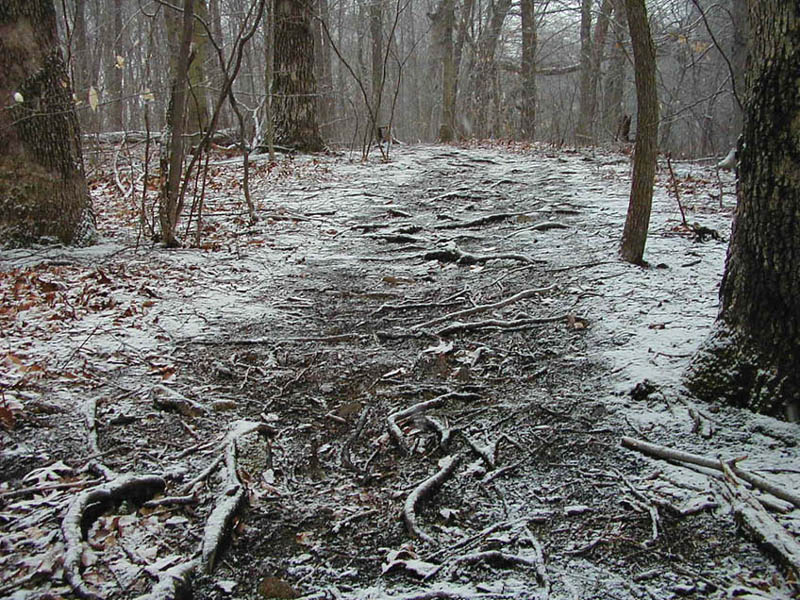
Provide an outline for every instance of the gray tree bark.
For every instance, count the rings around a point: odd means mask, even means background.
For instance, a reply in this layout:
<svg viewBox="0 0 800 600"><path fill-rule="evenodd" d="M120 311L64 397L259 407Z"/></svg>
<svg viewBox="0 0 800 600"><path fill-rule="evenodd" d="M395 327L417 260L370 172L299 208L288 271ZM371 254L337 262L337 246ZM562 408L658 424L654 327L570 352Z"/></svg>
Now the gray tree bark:
<svg viewBox="0 0 800 600"><path fill-rule="evenodd" d="M634 264L642 264L650 218L657 153L658 127L658 101L656 89L656 74L655 51L650 32L644 0L626 0L626 9L633 49L637 99L637 128L634 155L633 176L628 210L619 253L623 259Z"/></svg>
<svg viewBox="0 0 800 600"><path fill-rule="evenodd" d="M275 65L273 89L274 93L273 114L276 144L310 152L321 150L325 147L318 128L316 100L317 91L314 73L314 37L306 4L300 0L277 0L275 8Z"/></svg>
<svg viewBox="0 0 800 600"><path fill-rule="evenodd" d="M712 333L696 354L687 372L686 383L690 390L705 400L719 400L774 416L798 420L800 405L800 243L800 98L797 91L800 86L800 3L781 0L748 0L749 12L754 31L748 79L749 90L740 155L737 209L720 294L721 308Z"/></svg>
<svg viewBox="0 0 800 600"><path fill-rule="evenodd" d="M5 0L0 7L0 98L3 106L0 112L0 245L15 245L52 240L64 243L88 244L95 238L94 220L84 174L79 127L74 108L71 84L60 48L54 6L51 0Z"/></svg>

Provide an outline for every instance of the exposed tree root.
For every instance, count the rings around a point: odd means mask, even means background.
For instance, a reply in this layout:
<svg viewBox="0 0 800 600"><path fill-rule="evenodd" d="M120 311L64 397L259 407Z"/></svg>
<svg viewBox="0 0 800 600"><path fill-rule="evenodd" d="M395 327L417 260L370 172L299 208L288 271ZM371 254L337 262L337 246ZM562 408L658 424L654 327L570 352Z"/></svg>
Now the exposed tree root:
<svg viewBox="0 0 800 600"><path fill-rule="evenodd" d="M542 288L535 288L522 291L512 296L491 304L480 305L458 311L441 316L420 324L412 326L412 329L417 329L426 328L439 323L479 313L502 308L517 302L543 293L551 290L555 288L555 284Z"/></svg>
<svg viewBox="0 0 800 600"><path fill-rule="evenodd" d="M447 230L462 228L476 227L504 220L521 215L525 213L497 213L467 221L459 221L436 225L434 229Z"/></svg>
<svg viewBox="0 0 800 600"><path fill-rule="evenodd" d="M191 561L179 564L158 573L158 581L149 593L139 596L134 600L179 600L185 598L191 598L191 592L188 580L189 576L194 572L200 562L196 559Z"/></svg>
<svg viewBox="0 0 800 600"><path fill-rule="evenodd" d="M245 489L238 477L237 449L236 445L238 439L254 432L263 433L271 431L264 423L247 421L237 421L232 426L224 443L224 460L226 467L226 479L225 488L218 498L213 509L206 522L201 549L201 563L204 570L208 573L212 571L222 547L227 540L233 520L246 499Z"/></svg>
<svg viewBox="0 0 800 600"><path fill-rule="evenodd" d="M435 332L436 336L443 337L461 332L466 332L489 328L508 329L514 329L525 328L540 324L556 322L565 320L570 316L567 314L561 314L553 317L535 318L523 318L512 320L489 319L482 321L466 323L457 322L442 328Z"/></svg>
<svg viewBox="0 0 800 600"><path fill-rule="evenodd" d="M109 506L127 500L138 504L164 490L167 484L162 477L154 475L137 476L131 475L122 475L112 481L80 493L71 503L62 521L62 531L65 541L64 571L66 579L76 594L82 598L94 600L100 600L102 597L90 589L82 578L80 571L84 532L95 519Z"/></svg>
<svg viewBox="0 0 800 600"><path fill-rule="evenodd" d="M792 577L796 582L800 577L800 545L790 533L783 527L763 508L759 502L739 481L731 467L723 463L722 467L727 479L720 487L723 497L731 504L735 519L751 539L764 549L785 568L791 572Z"/></svg>
<svg viewBox="0 0 800 600"><path fill-rule="evenodd" d="M456 455L454 456L447 456L439 461L440 470L417 486L406 499L403 509L403 519L410 534L431 544L435 544L435 540L421 529L417 523L416 513L416 509L419 504L428 497L435 493L442 485L454 472L460 461L460 457Z"/></svg>
<svg viewBox="0 0 800 600"><path fill-rule="evenodd" d="M390 414L387 418L388 427L390 433L404 453L408 453L409 449L406 443L398 422L431 409L441 407L446 402L451 399L470 400L477 400L481 398L478 394L457 392L449 392L433 398L416 404L403 410Z"/></svg>
<svg viewBox="0 0 800 600"><path fill-rule="evenodd" d="M623 437L621 442L624 447L635 450L647 455L665 460L689 463L722 472L727 464L717 460L634 439L627 437ZM730 464L730 469L736 476L757 488L792 504L797 508L800 508L800 496L748 471L741 469L734 464Z"/></svg>
<svg viewBox="0 0 800 600"><path fill-rule="evenodd" d="M425 261L436 260L443 262L453 262L465 265L470 265L484 263L493 260L513 260L529 264L536 262L535 260L525 255L510 253L505 253L478 255L463 251L454 244L449 244L445 249L428 252L421 256Z"/></svg>

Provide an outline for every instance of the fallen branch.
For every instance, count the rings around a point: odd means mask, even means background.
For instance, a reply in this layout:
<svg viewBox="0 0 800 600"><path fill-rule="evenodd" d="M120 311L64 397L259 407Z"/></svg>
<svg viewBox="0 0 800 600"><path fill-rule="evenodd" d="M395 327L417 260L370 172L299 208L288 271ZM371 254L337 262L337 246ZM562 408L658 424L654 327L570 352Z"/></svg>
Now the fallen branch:
<svg viewBox="0 0 800 600"><path fill-rule="evenodd" d="M131 475L122 475L109 482L81 493L71 502L62 521L61 528L65 542L64 569L65 579L79 597L91 600L102 600L101 596L90 589L81 576L80 570L83 551L83 532L108 506L121 503L126 500L138 504L164 490L167 484L162 477L154 475L137 476Z"/></svg>
<svg viewBox="0 0 800 600"><path fill-rule="evenodd" d="M721 467L727 478L720 486L720 490L723 496L731 505L736 522L743 528L751 539L761 546L785 568L790 571L791 577L796 581L800 576L800 545L788 531L783 527L761 506L756 498L745 488L739 483L734 471L729 465L721 462Z"/></svg>
<svg viewBox="0 0 800 600"><path fill-rule="evenodd" d="M692 464L719 471L724 471L723 464L720 460L712 459L627 437L622 437L621 444L625 447L653 457L669 461L674 461ZM771 494L776 497L791 503L797 508L800 508L800 496L775 484L760 476L742 469L731 463L730 468L735 475L760 490Z"/></svg>
<svg viewBox="0 0 800 600"><path fill-rule="evenodd" d="M452 320L479 313L502 308L517 302L551 290L555 288L555 284L542 288L535 288L524 290L512 296L491 304L480 305L458 311L441 316L423 323L412 326L412 330L426 328L445 321Z"/></svg>
<svg viewBox="0 0 800 600"><path fill-rule="evenodd" d="M456 455L454 456L447 456L439 461L440 470L417 486L409 495L404 503L403 512L403 518L409 534L431 544L435 544L435 540L423 531L417 524L416 511L417 506L424 500L435 493L454 472L460 461L460 457Z"/></svg>

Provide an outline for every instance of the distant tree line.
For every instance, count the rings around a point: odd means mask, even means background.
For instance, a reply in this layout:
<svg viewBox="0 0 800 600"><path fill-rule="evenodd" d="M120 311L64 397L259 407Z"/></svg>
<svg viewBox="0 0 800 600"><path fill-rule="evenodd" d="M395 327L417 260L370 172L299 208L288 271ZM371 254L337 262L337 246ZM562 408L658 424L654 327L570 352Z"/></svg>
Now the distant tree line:
<svg viewBox="0 0 800 600"><path fill-rule="evenodd" d="M316 120L316 132L307 130L310 148L364 141L373 127L393 124L396 137L408 142L484 138L528 140L571 145L601 144L628 136L626 124L636 113L633 59L624 0L279 0L267 4L264 22L245 49L241 70L232 86L250 136L262 136L274 125L280 140L285 109L306 97ZM179 41L179 0L65 0L55 3L65 54L72 75L80 122L86 133L146 129L145 115L154 129L162 128ZM669 0L646 3L656 53L658 96L660 100L659 148L678 156L704 157L727 152L741 131L742 112L738 97L742 93L748 33L745 2L741 0ZM195 18L189 79L191 87L187 129L202 131L224 79L211 40L229 54L240 29L258 3L253 0L193 0ZM298 90L280 83L292 74L298 18L304 19L309 40L307 84ZM234 109L224 105L217 124L224 129L238 124Z"/></svg>

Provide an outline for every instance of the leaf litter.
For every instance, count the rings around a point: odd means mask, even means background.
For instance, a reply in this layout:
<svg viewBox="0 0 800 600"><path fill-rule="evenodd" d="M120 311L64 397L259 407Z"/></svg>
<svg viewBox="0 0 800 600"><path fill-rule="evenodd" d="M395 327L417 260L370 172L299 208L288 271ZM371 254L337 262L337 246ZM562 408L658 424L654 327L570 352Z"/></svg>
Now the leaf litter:
<svg viewBox="0 0 800 600"><path fill-rule="evenodd" d="M736 464L790 491L800 486L796 425L693 399L681 388L680 375L713 322L735 198L733 177L697 163L674 162L675 181L659 171L644 269L621 262L615 256L628 203L629 157L605 151L568 151L539 146L474 144L460 147L397 146L390 162L355 163L335 154L256 163L251 187L260 221L251 224L240 191L241 168L236 161L217 160L205 203L200 247L167 251L138 235L140 191L123 196L109 167L98 169L91 183L103 242L91 248L41 247L0 253L0 483L0 596L19 597L174 597L185 579L197 598L788 598L797 596L797 572L746 536L745 487L729 467L729 481L698 466L669 462L623 447L623 437ZM796 542L800 527L796 505L753 489L779 529ZM675 182L689 218L721 235L700 241L683 223L672 190Z"/></svg>

